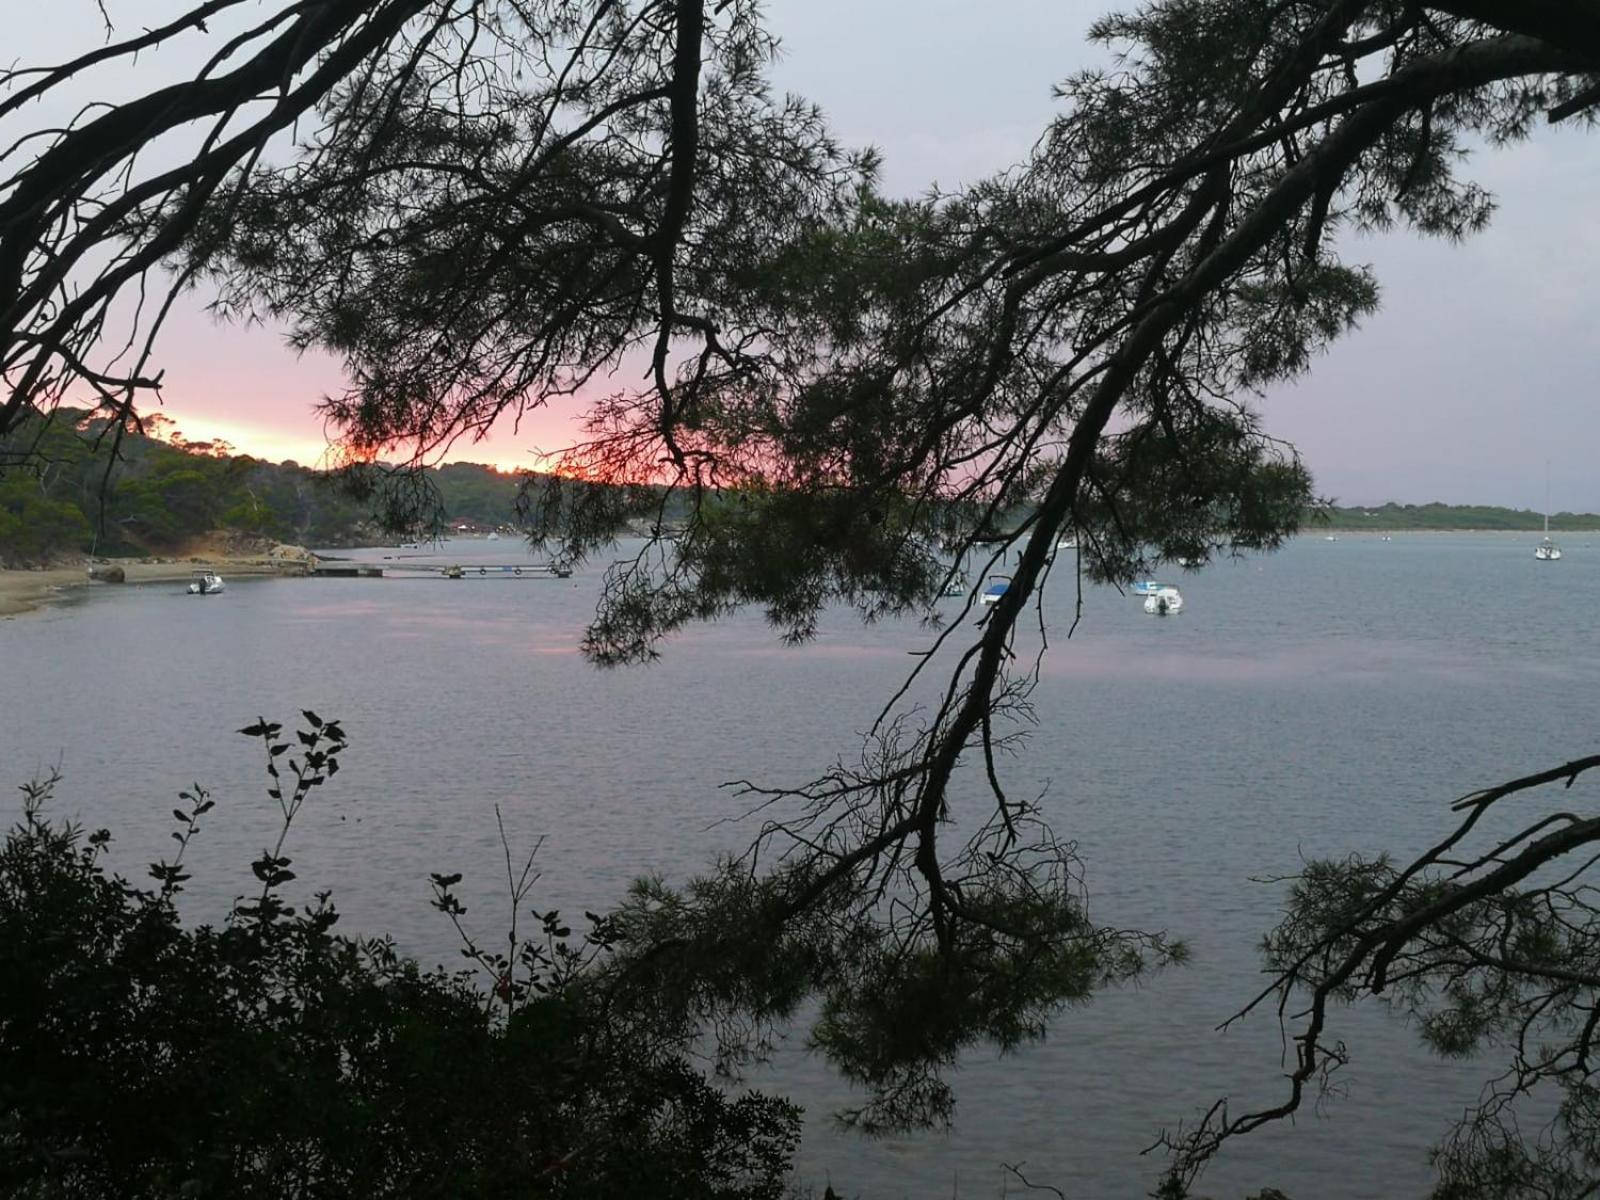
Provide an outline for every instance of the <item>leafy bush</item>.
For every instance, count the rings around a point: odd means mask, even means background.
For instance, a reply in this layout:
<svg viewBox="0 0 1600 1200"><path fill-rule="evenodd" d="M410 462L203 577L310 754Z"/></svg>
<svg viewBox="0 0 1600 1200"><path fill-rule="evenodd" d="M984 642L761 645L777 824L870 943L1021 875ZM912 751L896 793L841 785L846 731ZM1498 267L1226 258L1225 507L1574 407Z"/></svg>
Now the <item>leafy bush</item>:
<svg viewBox="0 0 1600 1200"><path fill-rule="evenodd" d="M42 498L28 480L16 479L0 483L0 566L23 566L44 563L57 553L80 552L88 547L91 534L90 522L74 504Z"/></svg>
<svg viewBox="0 0 1600 1200"><path fill-rule="evenodd" d="M215 803L197 786L174 811L177 855L150 868L156 886L143 889L107 871L109 835L51 821L43 813L58 778L26 785L23 816L0 845L0 1193L28 1196L326 1196L777 1197L797 1138L798 1109L755 1092L735 1098L708 1084L684 1059L680 1047L608 1005L594 969L615 934L602 917L578 940L554 912L540 914L541 940L524 939L510 958L467 951L496 975L486 992L469 972L425 971L397 954L390 941L341 937L327 892L298 910L280 892L294 876L283 842L301 805L335 773L346 742L340 726L307 713L295 759L277 724L263 722L243 731L262 740L283 823L277 846L252 864L259 888L235 903L221 927L182 925L174 904L186 881L183 852ZM458 922L463 910L449 890L459 877L435 876L436 905Z"/></svg>

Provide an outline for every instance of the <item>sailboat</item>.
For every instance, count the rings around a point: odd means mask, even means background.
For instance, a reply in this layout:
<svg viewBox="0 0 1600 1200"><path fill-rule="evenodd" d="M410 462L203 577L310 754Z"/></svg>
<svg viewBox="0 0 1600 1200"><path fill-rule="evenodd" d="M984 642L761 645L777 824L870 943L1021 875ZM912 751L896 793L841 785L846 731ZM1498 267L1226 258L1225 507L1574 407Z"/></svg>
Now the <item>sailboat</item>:
<svg viewBox="0 0 1600 1200"><path fill-rule="evenodd" d="M1562 552L1559 546L1549 537L1548 526L1548 514L1545 514L1544 536L1535 549L1535 558L1542 561L1550 561L1561 560Z"/></svg>
<svg viewBox="0 0 1600 1200"><path fill-rule="evenodd" d="M1544 536L1535 549L1535 558L1540 561L1556 561L1561 559L1562 553L1559 547L1549 536L1549 464L1547 460L1546 469L1546 499L1544 517Z"/></svg>

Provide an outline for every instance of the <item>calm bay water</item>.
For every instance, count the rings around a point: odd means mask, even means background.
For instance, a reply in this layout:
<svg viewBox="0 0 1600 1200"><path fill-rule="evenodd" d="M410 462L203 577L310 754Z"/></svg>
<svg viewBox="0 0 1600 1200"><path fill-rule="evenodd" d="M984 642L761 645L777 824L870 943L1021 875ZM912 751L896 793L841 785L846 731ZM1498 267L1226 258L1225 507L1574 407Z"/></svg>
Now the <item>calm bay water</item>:
<svg viewBox="0 0 1600 1200"><path fill-rule="evenodd" d="M825 1116L850 1094L797 1044L760 1081L789 1091L811 1113L801 1175L861 1197L1001 1195L1003 1162L1077 1197L1142 1196L1160 1165L1138 1154L1158 1132L1229 1094L1236 1111L1280 1098L1279 1036L1271 1017L1212 1032L1260 984L1254 946L1273 920L1282 888L1252 878L1292 872L1302 856L1421 849L1449 825L1448 802L1465 791L1594 750L1600 681L1600 546L1569 538L1562 563L1536 564L1528 536L1405 536L1297 541L1275 556L1218 564L1182 578L1185 614L1160 621L1108 588L1086 591L1084 620L1069 643L1072 581L1058 577L1045 601L1055 635L1034 700L1039 726L1007 777L1016 792L1040 792L1057 831L1078 840L1098 921L1172 930L1191 940L1195 962L1062 1016L1048 1041L1005 1061L981 1052L962 1064L952 1133L868 1143L830 1130ZM275 828L258 746L232 732L261 715L288 723L301 707L342 720L353 741L339 776L303 815L289 848L306 891L331 886L349 931L388 932L426 961L451 961L451 931L427 905L427 872L465 871L478 888L465 894L483 933L501 929L496 803L516 845L542 837L540 907L602 908L641 872L682 879L753 832L721 821L742 808L721 782L800 783L848 755L931 635L912 621L862 628L849 613L829 614L816 644L783 648L755 612L688 632L649 669L597 672L575 652L600 584L598 564L569 579L233 580L222 598L187 597L179 584L96 589L46 612L0 623L0 774L17 783L59 761L65 778L55 810L114 830L118 865L132 875L166 850L173 793L198 780L219 803L193 849L192 909L218 918ZM1344 1097L1288 1126L1242 1140L1207 1174L1201 1190L1223 1196L1274 1185L1299 1198L1424 1195L1427 1148L1492 1068L1433 1061L1399 1023L1374 1010L1340 1018L1354 1056ZM448 548L453 561L524 561L519 544L470 542Z"/></svg>

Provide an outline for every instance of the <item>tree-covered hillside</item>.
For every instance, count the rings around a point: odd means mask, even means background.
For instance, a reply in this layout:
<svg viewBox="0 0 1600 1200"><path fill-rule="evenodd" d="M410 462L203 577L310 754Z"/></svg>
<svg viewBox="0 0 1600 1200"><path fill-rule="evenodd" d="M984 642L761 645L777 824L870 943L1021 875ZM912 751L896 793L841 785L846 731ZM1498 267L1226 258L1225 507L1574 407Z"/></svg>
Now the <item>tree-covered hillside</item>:
<svg viewBox="0 0 1600 1200"><path fill-rule="evenodd" d="M1328 507L1314 510L1305 523L1312 529L1323 527L1334 530L1399 531L1450 530L1455 531L1534 531L1543 529L1543 514L1530 510L1518 510L1493 506L1430 504L1417 505L1390 502L1377 506ZM1600 514L1563 512L1550 514L1551 531L1575 531L1600 530Z"/></svg>
<svg viewBox="0 0 1600 1200"><path fill-rule="evenodd" d="M244 455L230 455L222 444L166 441L132 432L125 434L114 462L107 452L109 439L95 446L102 429L80 412L59 410L50 421L31 420L0 445L0 455L33 446L32 467L0 476L0 566L28 566L90 552L107 555L175 552L199 537L221 530L258 534L287 542L317 546L357 544L384 536L381 523L368 504L357 500L330 475L290 462L275 464ZM419 482L431 489L442 525L460 521L491 527L512 523L520 477L475 464L456 463L421 473Z"/></svg>

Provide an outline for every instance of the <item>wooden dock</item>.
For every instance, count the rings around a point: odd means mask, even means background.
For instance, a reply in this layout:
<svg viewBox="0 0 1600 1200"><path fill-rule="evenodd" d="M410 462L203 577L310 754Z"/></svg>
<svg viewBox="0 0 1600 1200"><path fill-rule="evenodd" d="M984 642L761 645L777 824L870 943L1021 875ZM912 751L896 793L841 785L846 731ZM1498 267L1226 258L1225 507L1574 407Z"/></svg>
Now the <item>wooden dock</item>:
<svg viewBox="0 0 1600 1200"><path fill-rule="evenodd" d="M381 578L384 574L383 567L363 564L359 565L347 563L328 564L318 563L310 572L313 576L324 577L370 577Z"/></svg>
<svg viewBox="0 0 1600 1200"><path fill-rule="evenodd" d="M527 564L482 564L356 563L345 561L317 562L310 572L313 576L337 578L441 578L456 579L479 578L527 578L536 579L567 578L572 572L549 563Z"/></svg>

